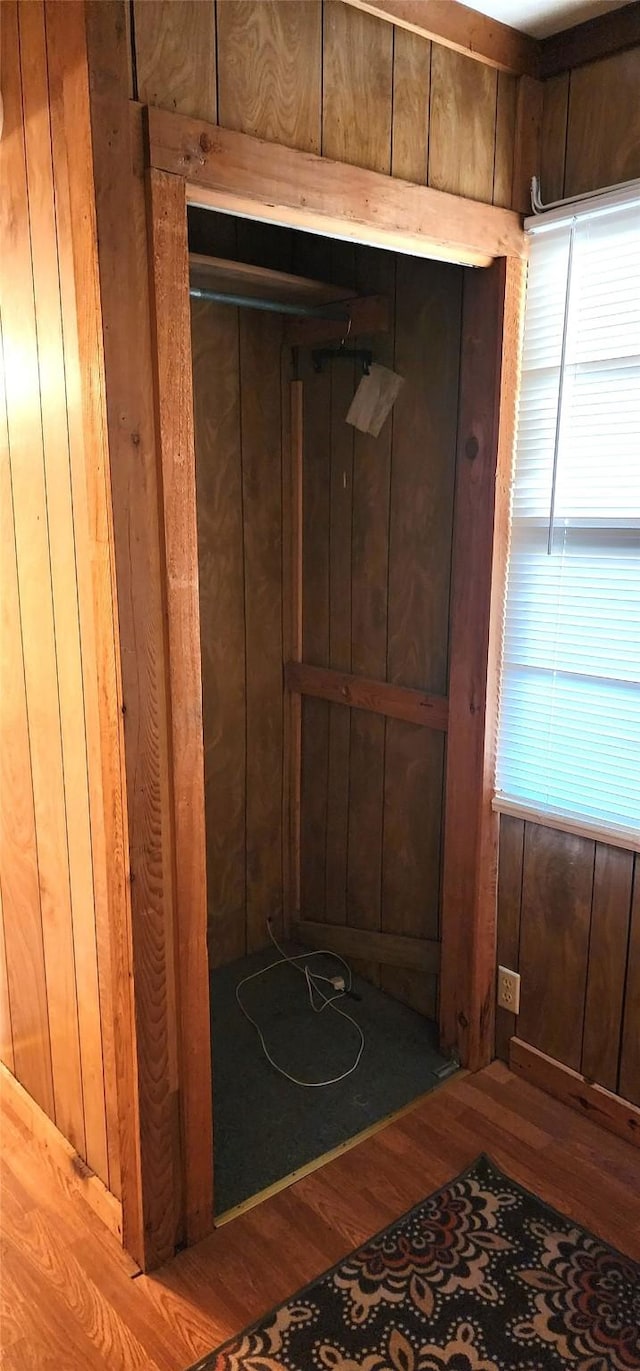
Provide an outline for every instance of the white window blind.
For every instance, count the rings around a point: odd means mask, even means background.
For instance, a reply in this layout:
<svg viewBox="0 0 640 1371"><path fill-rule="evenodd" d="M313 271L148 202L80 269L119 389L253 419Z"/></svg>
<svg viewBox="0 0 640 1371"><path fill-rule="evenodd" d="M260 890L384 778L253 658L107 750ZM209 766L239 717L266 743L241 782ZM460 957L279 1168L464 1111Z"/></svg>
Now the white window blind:
<svg viewBox="0 0 640 1371"><path fill-rule="evenodd" d="M604 212L579 214L567 222L535 225L529 266L505 618L497 767L496 807L556 817L638 847L640 836L640 204L636 202Z"/></svg>

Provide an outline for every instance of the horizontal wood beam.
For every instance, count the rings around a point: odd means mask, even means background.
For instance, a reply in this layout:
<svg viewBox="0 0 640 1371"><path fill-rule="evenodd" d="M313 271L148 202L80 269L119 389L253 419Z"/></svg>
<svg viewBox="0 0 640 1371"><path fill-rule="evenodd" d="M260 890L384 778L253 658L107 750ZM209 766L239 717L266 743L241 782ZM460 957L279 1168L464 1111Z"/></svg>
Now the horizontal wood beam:
<svg viewBox="0 0 640 1371"><path fill-rule="evenodd" d="M465 265L488 266L495 257L507 256L526 257L526 244L521 219L517 213L276 144L151 106L147 111L149 165L185 179L187 199L191 203L344 239Z"/></svg>
<svg viewBox="0 0 640 1371"><path fill-rule="evenodd" d="M514 1036L510 1042L509 1064L512 1071L608 1130L640 1147L640 1109L636 1106L596 1084L588 1081L581 1075Z"/></svg>
<svg viewBox="0 0 640 1371"><path fill-rule="evenodd" d="M290 662L285 665L285 686L289 691L340 704L446 732L448 721L448 702L446 698L427 694L418 690L302 663Z"/></svg>
<svg viewBox="0 0 640 1371"><path fill-rule="evenodd" d="M533 38L454 0L343 0L347 4L413 32L492 67L519 75L537 75L539 59L539 43Z"/></svg>
<svg viewBox="0 0 640 1371"><path fill-rule="evenodd" d="M349 340L363 334L373 335L390 331L390 312L388 299L382 296L363 296L344 301L344 307L349 316L346 321L338 321L327 319L308 317L292 317L285 321L283 332L283 341L290 346L313 346L324 342L339 341L348 334Z"/></svg>
<svg viewBox="0 0 640 1371"><path fill-rule="evenodd" d="M122 1204L107 1188L102 1181L80 1157L73 1147L39 1106L1 1062L0 1064L0 1102L26 1129L41 1155L49 1159L53 1166L61 1173L68 1191L82 1198L116 1238L122 1243Z"/></svg>
<svg viewBox="0 0 640 1371"><path fill-rule="evenodd" d="M545 79L582 65L640 45L640 0L605 13L567 30L550 36L541 42L540 75Z"/></svg>
<svg viewBox="0 0 640 1371"><path fill-rule="evenodd" d="M303 920L293 924L292 933L294 939L306 946L317 948L325 948L348 959L361 959L429 974L437 974L439 970L440 954L440 943L435 940L408 937L389 933Z"/></svg>

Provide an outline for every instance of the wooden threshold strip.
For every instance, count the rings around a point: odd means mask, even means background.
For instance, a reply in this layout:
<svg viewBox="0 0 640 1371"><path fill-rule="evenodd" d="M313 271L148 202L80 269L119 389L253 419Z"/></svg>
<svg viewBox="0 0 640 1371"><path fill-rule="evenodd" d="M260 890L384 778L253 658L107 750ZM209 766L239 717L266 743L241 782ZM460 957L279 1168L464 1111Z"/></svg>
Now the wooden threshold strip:
<svg viewBox="0 0 640 1371"><path fill-rule="evenodd" d="M232 213L429 258L487 267L495 257L506 256L526 257L527 246L519 215L512 211L260 139L170 111L149 107L147 111L150 167L184 178L188 203Z"/></svg>
<svg viewBox="0 0 640 1371"><path fill-rule="evenodd" d="M448 702L446 697L433 696L418 690L297 662L290 662L285 665L285 686L291 692L372 712L445 732L448 725Z"/></svg>
<svg viewBox="0 0 640 1371"><path fill-rule="evenodd" d="M306 946L326 949L349 959L354 958L430 974L438 974L440 962L440 944L437 940L409 937L390 933L340 925L332 925L305 920L293 924L292 932L294 939Z"/></svg>
<svg viewBox="0 0 640 1371"><path fill-rule="evenodd" d="M609 1131L640 1147L640 1109L631 1103L592 1082L573 1070L551 1058L537 1049L515 1037L510 1040L510 1055L509 1064L512 1071Z"/></svg>

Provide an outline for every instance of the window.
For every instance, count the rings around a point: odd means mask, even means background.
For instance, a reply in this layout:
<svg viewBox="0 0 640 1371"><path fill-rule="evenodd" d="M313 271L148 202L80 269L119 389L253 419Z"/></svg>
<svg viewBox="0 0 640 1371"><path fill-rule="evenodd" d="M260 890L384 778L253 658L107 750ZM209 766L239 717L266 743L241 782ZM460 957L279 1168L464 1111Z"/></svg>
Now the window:
<svg viewBox="0 0 640 1371"><path fill-rule="evenodd" d="M559 210L534 222L526 309L505 620L498 751L496 807L561 820L632 846L640 847L640 200L622 206L596 205L558 222Z"/></svg>

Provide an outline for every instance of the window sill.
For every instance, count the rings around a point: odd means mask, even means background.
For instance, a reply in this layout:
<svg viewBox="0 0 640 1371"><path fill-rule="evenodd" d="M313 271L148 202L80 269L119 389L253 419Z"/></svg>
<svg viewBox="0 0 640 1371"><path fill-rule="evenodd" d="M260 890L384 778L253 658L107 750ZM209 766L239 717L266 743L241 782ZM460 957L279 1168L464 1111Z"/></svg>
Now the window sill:
<svg viewBox="0 0 640 1371"><path fill-rule="evenodd" d="M499 813L518 818L560 831L601 842L635 852L640 852L640 834L629 829L610 827L601 822L567 816L557 812L537 809L507 798L495 796L492 802L492 808Z"/></svg>

